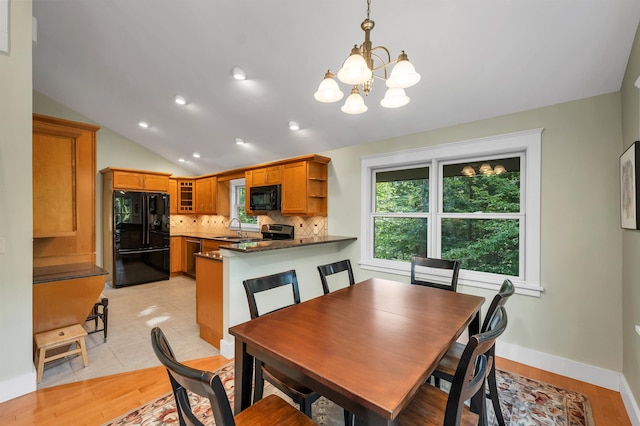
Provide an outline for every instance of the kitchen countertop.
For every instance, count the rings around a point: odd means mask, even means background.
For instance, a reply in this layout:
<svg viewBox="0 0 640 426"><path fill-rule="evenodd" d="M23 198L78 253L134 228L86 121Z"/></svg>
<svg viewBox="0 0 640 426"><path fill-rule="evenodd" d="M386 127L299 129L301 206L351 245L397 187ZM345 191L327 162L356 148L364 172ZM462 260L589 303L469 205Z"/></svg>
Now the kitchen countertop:
<svg viewBox="0 0 640 426"><path fill-rule="evenodd" d="M38 267L33 267L33 284L37 284L55 281L67 280L79 278L83 278L101 275L105 275L109 272L94 264L88 263L79 263L69 264Z"/></svg>
<svg viewBox="0 0 640 426"><path fill-rule="evenodd" d="M209 259L211 260L222 261L222 257L220 253L220 251L208 251L204 252L200 252L194 253L194 256Z"/></svg>
<svg viewBox="0 0 640 426"><path fill-rule="evenodd" d="M358 240L356 237L340 236L316 236L318 237L300 238L296 238L288 240L272 240L230 244L225 246L221 246L221 248L242 253L251 253L282 249L295 248L305 246L352 241Z"/></svg>

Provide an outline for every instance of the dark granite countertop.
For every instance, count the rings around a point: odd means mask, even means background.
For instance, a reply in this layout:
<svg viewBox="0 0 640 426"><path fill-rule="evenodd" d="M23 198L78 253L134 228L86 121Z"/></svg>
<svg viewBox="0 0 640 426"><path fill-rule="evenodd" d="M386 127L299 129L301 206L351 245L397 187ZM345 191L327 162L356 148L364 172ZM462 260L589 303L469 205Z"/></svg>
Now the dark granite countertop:
<svg viewBox="0 0 640 426"><path fill-rule="evenodd" d="M238 235L234 233L226 235L222 235L218 233L214 233L192 232L182 232L175 234L171 234L171 237L180 237L197 238L204 239L217 240L224 241L224 237L235 237ZM254 238L253 236L248 238ZM259 238L261 237L256 237Z"/></svg>
<svg viewBox="0 0 640 426"><path fill-rule="evenodd" d="M295 238L291 240L277 240L250 242L244 243L230 244L226 246L221 246L221 248L237 252L246 253L250 253L282 249L297 248L297 247L332 243L349 242L356 241L357 237L339 236L317 236L319 237L299 238Z"/></svg>
<svg viewBox="0 0 640 426"><path fill-rule="evenodd" d="M194 256L208 259L218 261L222 261L222 256L220 255L220 251L205 251L207 252L202 252L194 253Z"/></svg>
<svg viewBox="0 0 640 426"><path fill-rule="evenodd" d="M109 272L94 264L88 263L79 263L38 267L33 267L33 284L45 283L48 282L66 280L79 278L83 278L101 275L105 275Z"/></svg>

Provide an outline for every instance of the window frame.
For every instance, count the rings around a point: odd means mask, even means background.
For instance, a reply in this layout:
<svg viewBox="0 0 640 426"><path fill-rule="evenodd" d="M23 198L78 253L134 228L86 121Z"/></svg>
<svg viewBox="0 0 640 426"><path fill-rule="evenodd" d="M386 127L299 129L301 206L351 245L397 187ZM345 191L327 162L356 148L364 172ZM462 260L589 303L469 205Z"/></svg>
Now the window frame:
<svg viewBox="0 0 640 426"><path fill-rule="evenodd" d="M441 177L443 165L474 158L522 155L521 168L521 210L519 214L509 213L509 215L517 215L520 220L520 245L521 277L509 277L516 287L516 293L539 297L543 289L540 282L540 186L541 164L541 135L544 129L540 128L525 131L468 140L401 151L361 157L361 242L360 265L361 269L410 276L410 263L406 262L392 261L374 258L373 221L375 215L375 172L393 169L429 166L429 237L428 254L436 258L440 251L440 219L450 214L442 212L442 184ZM459 285L497 290L505 279L504 275L464 270L460 270ZM506 214L499 214L502 218Z"/></svg>
<svg viewBox="0 0 640 426"><path fill-rule="evenodd" d="M233 219L239 219L238 210L239 206L246 207L245 205L238 204L237 199L237 189L244 186L246 192L246 184L245 178L239 178L230 180L230 216L229 220L233 222ZM257 218L257 224L242 222L241 225L243 231L256 232L260 232L260 216L256 216ZM230 226L230 230L238 230L241 228L236 224L239 223L234 221L232 226Z"/></svg>

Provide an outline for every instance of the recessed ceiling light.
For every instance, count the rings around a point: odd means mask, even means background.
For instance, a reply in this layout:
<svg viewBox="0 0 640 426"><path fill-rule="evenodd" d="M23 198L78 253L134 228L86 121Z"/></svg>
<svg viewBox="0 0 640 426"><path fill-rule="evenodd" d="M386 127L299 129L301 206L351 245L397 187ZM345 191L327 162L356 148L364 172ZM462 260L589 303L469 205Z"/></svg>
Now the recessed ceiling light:
<svg viewBox="0 0 640 426"><path fill-rule="evenodd" d="M140 121L138 124L140 127L144 128L148 128L150 127L148 123L144 121Z"/></svg>
<svg viewBox="0 0 640 426"><path fill-rule="evenodd" d="M235 143L239 145L241 145L245 144L245 141L243 139L239 138L235 138Z"/></svg>
<svg viewBox="0 0 640 426"><path fill-rule="evenodd" d="M178 161L181 162L185 162L185 159L183 158L179 158Z"/></svg>
<svg viewBox="0 0 640 426"><path fill-rule="evenodd" d="M237 66L235 66L234 68L233 66L232 73L233 77L237 80L245 80L246 78L246 72L241 68Z"/></svg>
<svg viewBox="0 0 640 426"><path fill-rule="evenodd" d="M289 121L288 125L290 130L295 131L299 130L300 128L298 123L294 121Z"/></svg>
<svg viewBox="0 0 640 426"><path fill-rule="evenodd" d="M187 102L185 98L181 96L177 95L174 99L176 104L181 105L186 105Z"/></svg>
<svg viewBox="0 0 640 426"><path fill-rule="evenodd" d="M196 152L195 152L192 154L194 158L200 158L200 154Z"/></svg>

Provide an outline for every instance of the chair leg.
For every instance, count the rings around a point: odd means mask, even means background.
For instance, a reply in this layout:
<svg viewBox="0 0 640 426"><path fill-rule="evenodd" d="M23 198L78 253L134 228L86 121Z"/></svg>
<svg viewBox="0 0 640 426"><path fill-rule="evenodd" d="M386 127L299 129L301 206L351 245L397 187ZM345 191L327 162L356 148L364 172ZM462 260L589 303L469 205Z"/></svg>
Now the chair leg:
<svg viewBox="0 0 640 426"><path fill-rule="evenodd" d="M353 426L354 424L353 417L354 417L348 410L344 409L344 420L345 426Z"/></svg>
<svg viewBox="0 0 640 426"><path fill-rule="evenodd" d="M254 368L255 372L254 379L254 394L253 403L259 402L258 401L263 398L264 382L262 371L262 363L256 359Z"/></svg>
<svg viewBox="0 0 640 426"><path fill-rule="evenodd" d="M501 408L499 400L495 370L495 363L494 363L489 373L488 378L489 398L491 399L497 421L499 426L505 426L505 422Z"/></svg>
<svg viewBox="0 0 640 426"><path fill-rule="evenodd" d="M310 418L312 418L312 405L311 398L302 398L300 401L300 409L304 414Z"/></svg>
<svg viewBox="0 0 640 426"><path fill-rule="evenodd" d="M102 320L103 318L103 324L104 342L108 341L107 340L107 336L108 316L108 301L107 297L102 299L103 309L103 315Z"/></svg>

